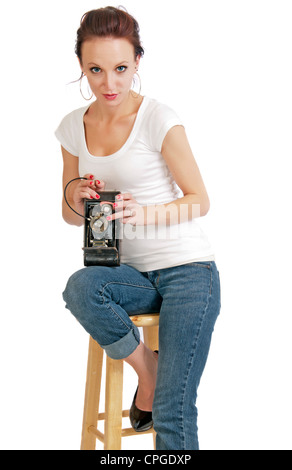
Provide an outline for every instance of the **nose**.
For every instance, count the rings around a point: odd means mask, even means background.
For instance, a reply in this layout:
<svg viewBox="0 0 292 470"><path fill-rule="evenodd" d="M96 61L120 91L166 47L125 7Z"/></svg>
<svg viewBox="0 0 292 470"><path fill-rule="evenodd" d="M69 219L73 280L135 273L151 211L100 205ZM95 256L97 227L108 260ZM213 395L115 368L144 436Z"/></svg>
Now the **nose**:
<svg viewBox="0 0 292 470"><path fill-rule="evenodd" d="M114 77L112 73L107 73L106 75L105 73L105 78L104 83L106 91L112 93L113 91L117 91L115 89L115 82Z"/></svg>

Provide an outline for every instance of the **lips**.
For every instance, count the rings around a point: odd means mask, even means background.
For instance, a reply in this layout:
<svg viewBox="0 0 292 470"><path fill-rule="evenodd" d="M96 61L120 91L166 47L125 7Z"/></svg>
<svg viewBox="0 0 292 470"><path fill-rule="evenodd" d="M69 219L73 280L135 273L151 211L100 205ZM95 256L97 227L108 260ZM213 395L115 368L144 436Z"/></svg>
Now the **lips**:
<svg viewBox="0 0 292 470"><path fill-rule="evenodd" d="M119 94L104 94L103 97L104 95L105 99L110 100L110 101L115 99L118 95Z"/></svg>

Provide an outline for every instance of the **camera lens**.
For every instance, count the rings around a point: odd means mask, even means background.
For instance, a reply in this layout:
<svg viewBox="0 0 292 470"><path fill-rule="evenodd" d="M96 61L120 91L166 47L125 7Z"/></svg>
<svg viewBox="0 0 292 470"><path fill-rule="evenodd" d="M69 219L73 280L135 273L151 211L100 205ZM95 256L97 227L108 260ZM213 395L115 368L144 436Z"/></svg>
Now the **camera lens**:
<svg viewBox="0 0 292 470"><path fill-rule="evenodd" d="M112 213L112 206L109 204L104 204L100 207L102 207L102 211L107 215Z"/></svg>
<svg viewBox="0 0 292 470"><path fill-rule="evenodd" d="M98 217L92 220L90 224L92 231L92 233L95 239L99 239L103 238L107 229L108 229L109 223L106 219L105 217L101 216L102 217Z"/></svg>

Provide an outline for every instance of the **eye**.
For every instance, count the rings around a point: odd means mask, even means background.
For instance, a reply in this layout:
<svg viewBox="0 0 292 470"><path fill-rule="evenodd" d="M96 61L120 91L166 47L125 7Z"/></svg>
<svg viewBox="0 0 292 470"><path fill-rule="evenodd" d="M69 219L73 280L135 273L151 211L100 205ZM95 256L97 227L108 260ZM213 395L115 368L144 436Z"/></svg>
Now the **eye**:
<svg viewBox="0 0 292 470"><path fill-rule="evenodd" d="M123 72L128 68L125 66L118 66L117 69L118 72Z"/></svg>
<svg viewBox="0 0 292 470"><path fill-rule="evenodd" d="M95 74L100 72L102 70L98 67L93 67L89 70L91 70L91 72Z"/></svg>

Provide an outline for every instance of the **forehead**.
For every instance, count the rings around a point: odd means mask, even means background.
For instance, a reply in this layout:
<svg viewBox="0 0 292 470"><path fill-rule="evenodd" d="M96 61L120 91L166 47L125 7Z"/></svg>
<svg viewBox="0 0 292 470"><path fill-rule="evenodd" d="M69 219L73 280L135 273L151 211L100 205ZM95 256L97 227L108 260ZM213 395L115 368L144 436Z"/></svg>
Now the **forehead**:
<svg viewBox="0 0 292 470"><path fill-rule="evenodd" d="M102 63L111 65L111 63L116 64L122 61L127 60L129 61L134 60L134 48L130 41L125 38L116 38L108 37L104 38L94 37L85 41L82 46L82 63L88 63L93 62L101 65Z"/></svg>

